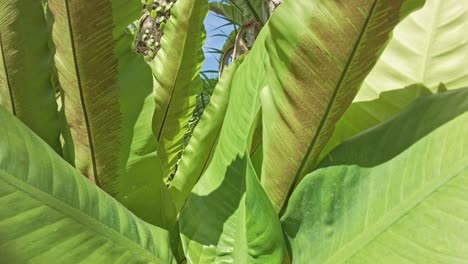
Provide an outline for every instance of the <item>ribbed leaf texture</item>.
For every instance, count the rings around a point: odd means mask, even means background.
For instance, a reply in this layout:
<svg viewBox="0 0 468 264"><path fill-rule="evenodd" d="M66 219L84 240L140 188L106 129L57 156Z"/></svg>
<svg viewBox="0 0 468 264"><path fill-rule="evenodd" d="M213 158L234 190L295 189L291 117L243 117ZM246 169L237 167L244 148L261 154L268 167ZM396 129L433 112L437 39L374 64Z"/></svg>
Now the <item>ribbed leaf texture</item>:
<svg viewBox="0 0 468 264"><path fill-rule="evenodd" d="M420 96L448 89L454 89L468 85L468 72L465 66L468 59L468 37L464 32L468 31L468 1L451 1L428 0L423 8L411 14L396 26L391 40L374 68L368 76L354 100L353 104L339 121L331 138L321 153L321 158L338 144L370 127L386 120L399 112L416 98ZM428 87L421 90L423 86Z"/></svg>
<svg viewBox="0 0 468 264"><path fill-rule="evenodd" d="M420 10L410 15L396 27L392 39L374 68L367 78L356 98L355 101L366 101L376 99L381 92L405 87L417 83L422 83L435 93L442 81L448 89L453 89L468 86L468 69L467 65L468 57L468 19L468 1L448 0L427 0L426 5Z"/></svg>
<svg viewBox="0 0 468 264"><path fill-rule="evenodd" d="M263 123L264 157L261 179L277 210L281 208L280 200L287 197L289 188L294 185L294 172L305 172L311 156L317 157L320 149L326 141L336 120L351 102L360 84L371 67L394 25L411 11L422 5L422 1L356 1L352 4L342 5L336 2L311 2L306 0L286 2L280 6L263 29L252 50L238 67L232 78L230 98L213 158L187 200L180 214L180 229L185 250L189 263L203 263L216 261L274 263L281 263L283 259L283 242L279 235L271 205L258 184L258 177L250 159L253 138L261 106ZM270 188L276 183L281 196L277 196ZM306 151L312 148L316 151L312 154Z"/></svg>
<svg viewBox="0 0 468 264"><path fill-rule="evenodd" d="M330 157L320 164L320 168L304 178L292 195L282 222L292 255L293 263L464 263L468 257L467 245L468 227L467 215L468 207L468 106L468 88L422 97L394 118L363 133L344 143L332 152Z"/></svg>
<svg viewBox="0 0 468 264"><path fill-rule="evenodd" d="M64 91L64 109L70 129L75 151L75 165L82 173L135 212L149 222L161 226L169 225L165 217L171 218L170 211L163 207L170 206L167 192L162 182L162 173L156 153L157 146L150 127L152 111L155 106L151 99L151 74L143 59L131 51L132 36L126 32L127 26L137 18L141 10L139 1L118 0L110 1L90 1L50 0L48 4L53 16L53 39L56 49L55 60L58 72L58 79Z"/></svg>
<svg viewBox="0 0 468 264"><path fill-rule="evenodd" d="M52 147L60 156L62 152L59 139L60 125L54 89L50 80L53 67L53 60L48 48L48 32L41 1L31 0L22 1L18 0L4 0L0 4L0 104L14 114Z"/></svg>
<svg viewBox="0 0 468 264"><path fill-rule="evenodd" d="M423 4L424 0L355 0L344 3L337 1L286 1L276 10L266 26L271 33L266 39L265 46L269 56L267 75L268 84L261 92L263 127L263 162L261 182L277 211L281 212L290 193L301 178L312 170L321 151L328 140L337 121L351 103L362 82L376 61L394 26L407 15Z"/></svg>
<svg viewBox="0 0 468 264"><path fill-rule="evenodd" d="M204 56L202 48L205 40L205 34L203 21L208 11L208 0L194 0L192 1L177 1L171 9L171 17L166 24L161 42L161 48L155 58L151 63L154 78L155 108L153 120L153 128L156 138L159 143L158 155L161 159L165 182L170 182L176 169L176 164L182 152L184 143L184 136L189 128L189 122L196 104L197 96L202 90L202 84L199 74L204 60Z"/></svg>
<svg viewBox="0 0 468 264"><path fill-rule="evenodd" d="M232 78L243 58L234 62L226 69L214 90L209 103L204 111L202 116L190 139L189 143L185 149L176 174L174 180L170 185L169 190L178 210L181 209L187 197L209 164L216 146L228 106L230 98L230 91L232 82Z"/></svg>
<svg viewBox="0 0 468 264"><path fill-rule="evenodd" d="M415 84L404 88L383 92L380 94L378 99L367 101L359 101L353 102L343 115L338 121L331 137L322 151L319 160L320 160L329 153L334 148L346 140L368 129L389 119L398 114L416 99L422 96L430 95L431 91L421 84Z"/></svg>
<svg viewBox="0 0 468 264"><path fill-rule="evenodd" d="M264 77L263 72L257 68L259 62L264 60L265 51L258 46L237 68L232 78L230 95L224 120L214 152L210 163L189 196L180 214L179 223L185 254L189 263L215 263L219 262L234 263L282 263L284 250L284 238L275 212L268 198L262 188L250 160L249 146L256 123L257 114L260 108L257 93L257 87L261 87L266 81L262 78L258 78L254 82L254 76Z"/></svg>
<svg viewBox="0 0 468 264"><path fill-rule="evenodd" d="M167 231L150 225L136 217L114 199L91 183L59 156L23 124L3 109L0 109L0 203L0 254L2 263L159 263L175 263L169 244L169 236Z"/></svg>

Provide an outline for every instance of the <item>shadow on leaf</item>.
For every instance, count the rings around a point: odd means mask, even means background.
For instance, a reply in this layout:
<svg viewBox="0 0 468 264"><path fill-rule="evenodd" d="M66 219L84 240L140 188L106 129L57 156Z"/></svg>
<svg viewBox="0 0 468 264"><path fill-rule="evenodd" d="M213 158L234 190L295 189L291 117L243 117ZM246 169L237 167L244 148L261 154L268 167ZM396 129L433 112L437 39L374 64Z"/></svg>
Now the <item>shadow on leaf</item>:
<svg viewBox="0 0 468 264"><path fill-rule="evenodd" d="M333 150L317 167L320 168L338 165L349 165L353 164L363 167L373 167L388 161L404 151L421 139L439 127L463 114L468 111L468 88L461 89L443 92L435 95L422 97L418 99L404 110L401 114L381 124L371 128L343 143ZM393 140L380 140L383 138L393 138Z"/></svg>

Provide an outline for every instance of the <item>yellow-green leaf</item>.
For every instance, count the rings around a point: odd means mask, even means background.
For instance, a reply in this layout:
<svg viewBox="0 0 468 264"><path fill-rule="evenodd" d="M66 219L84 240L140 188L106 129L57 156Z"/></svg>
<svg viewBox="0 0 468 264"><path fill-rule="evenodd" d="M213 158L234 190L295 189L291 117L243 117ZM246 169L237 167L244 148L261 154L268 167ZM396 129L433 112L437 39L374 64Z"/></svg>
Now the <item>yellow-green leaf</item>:
<svg viewBox="0 0 468 264"><path fill-rule="evenodd" d="M468 33L468 1L450 0L427 0L425 6L405 19L396 27L392 38L375 67L366 79L354 101L367 101L377 99L381 92L405 87L417 83L421 83L429 88L432 92L436 92L441 82L449 89L468 86Z"/></svg>
<svg viewBox="0 0 468 264"><path fill-rule="evenodd" d="M164 29L164 35L161 40L161 47L151 65L154 79L155 109L153 120L153 130L159 144L158 155L161 160L165 181L169 182L172 175L176 170L175 166L183 148L184 136L189 128L189 120L192 116L196 103L196 97L202 88L202 83L199 75L204 59L202 48L205 40L205 34L203 22L208 10L207 0L195 0L191 1L177 1L171 9L171 16Z"/></svg>
<svg viewBox="0 0 468 264"><path fill-rule="evenodd" d="M171 250L168 231L148 224L131 213L114 199L90 182L66 162L24 125L3 109L0 109L0 201L2 205L0 209L0 257L2 263L176 263Z"/></svg>
<svg viewBox="0 0 468 264"><path fill-rule="evenodd" d="M195 185L202 174L208 166L214 152L223 123L230 99L230 90L232 83L232 78L242 60L244 59L240 58L231 64L223 73L222 77L217 84L210 99L208 106L205 109L202 116L191 137L188 145L185 149L176 174L174 179L169 188L175 204L178 210L180 210L190 192Z"/></svg>
<svg viewBox="0 0 468 264"><path fill-rule="evenodd" d="M347 141L334 150L326 160L319 165L319 169L304 178L292 195L282 222L285 233L290 246L294 263L390 263L463 263L468 257L468 223L467 219L468 201L468 88L420 98L396 117Z"/></svg>

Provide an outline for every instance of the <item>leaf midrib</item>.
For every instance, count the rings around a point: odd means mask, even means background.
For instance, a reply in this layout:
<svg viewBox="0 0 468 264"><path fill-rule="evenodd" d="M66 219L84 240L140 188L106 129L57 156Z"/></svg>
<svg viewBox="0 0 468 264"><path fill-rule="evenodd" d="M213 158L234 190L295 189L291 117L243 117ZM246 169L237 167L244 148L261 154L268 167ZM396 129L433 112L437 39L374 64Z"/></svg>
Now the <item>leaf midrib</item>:
<svg viewBox="0 0 468 264"><path fill-rule="evenodd" d="M90 124L89 117L85 101L83 88L82 84L81 77L78 65L78 60L75 43L72 24L71 19L70 10L68 0L64 0L65 2L65 6L67 18L67 22L70 35L71 47L72 52L73 56L73 67L74 65L76 75L78 88L80 95L80 102L82 107L83 115L85 123L89 145L91 159L93 172L93 179L97 186L101 186L98 176L96 159L95 154L94 147L94 143L92 139Z"/></svg>
<svg viewBox="0 0 468 264"><path fill-rule="evenodd" d="M438 19L439 12L441 3L440 0L438 0L435 5L437 5L433 8L433 12L431 15L432 20L429 27L427 28L431 31L428 32L427 41L422 60L421 71L421 78L420 82L424 83L426 82L427 68L430 55L430 51L433 44L434 37L435 33L435 26Z"/></svg>
<svg viewBox="0 0 468 264"><path fill-rule="evenodd" d="M180 70L179 70L182 66L182 62L186 52L186 47L188 35L189 35L187 31L185 34L182 49L182 53L179 60L178 59L178 64L175 78L174 79L174 83L172 87L171 95L169 99L159 131L157 136L157 140L159 143L167 118L167 116L171 107L176 87L179 81L179 76ZM193 14L196 7L196 3L195 5L192 5L191 12L189 16L188 25L191 25L194 17L192 14ZM171 21L172 25L175 25L173 21ZM176 27L174 26L173 28L175 32ZM172 15L171 18L169 19L172 19Z"/></svg>
<svg viewBox="0 0 468 264"><path fill-rule="evenodd" d="M320 136L323 129L333 107L337 97L338 93L341 89L342 84L347 74L351 64L353 61L357 51L360 45L364 34L367 30L370 22L372 20L377 3L380 0L374 0L373 4L365 21L363 27L355 44L351 53L351 54L336 85L331 98L324 115L320 122L312 141L307 150L298 168L291 184L289 187L288 193L284 202L283 203L279 212L279 216L283 215L287 207L288 201L291 196L294 189L299 180L307 162L318 141L319 136Z"/></svg>
<svg viewBox="0 0 468 264"><path fill-rule="evenodd" d="M2 36L2 32L0 32L0 47L2 55L2 62L4 67L5 75L5 76L7 83L9 94L12 111L13 115L17 116L16 115L16 110L13 93L12 87L8 70L5 56L5 52L3 42Z"/></svg>

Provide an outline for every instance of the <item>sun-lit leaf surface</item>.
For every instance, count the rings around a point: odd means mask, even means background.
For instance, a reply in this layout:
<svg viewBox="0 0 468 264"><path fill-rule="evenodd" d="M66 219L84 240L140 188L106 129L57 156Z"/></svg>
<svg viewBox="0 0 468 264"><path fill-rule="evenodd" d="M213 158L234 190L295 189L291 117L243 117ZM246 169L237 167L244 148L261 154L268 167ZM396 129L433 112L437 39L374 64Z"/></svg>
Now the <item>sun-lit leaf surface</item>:
<svg viewBox="0 0 468 264"><path fill-rule="evenodd" d="M468 1L450 0L427 0L425 6L420 10L410 15L395 28L394 35L375 67L367 78L354 101L366 101L378 98L381 92L400 88L417 83L421 83L428 87L433 92L437 91L438 86L442 81L450 89L468 86L468 33Z"/></svg>
<svg viewBox="0 0 468 264"><path fill-rule="evenodd" d="M405 95L397 90L415 83L421 83L426 86L434 93L439 89L440 83L444 82L444 88L453 89L468 85L468 74L466 61L468 61L468 37L464 32L468 31L468 2L451 0L447 1L433 0L428 0L424 8L415 12L402 21L395 29L393 37L375 67L366 79L357 96L354 100L356 105L351 107L340 120L331 139L320 155L325 156L332 148L353 135L377 123L373 122L363 125L376 117L375 121L385 121L381 117L395 114L397 109L391 105L403 107L409 102L410 97L401 98ZM408 91L408 95L417 95L418 91ZM366 111L355 111L365 105ZM374 101L374 103L360 103L360 102ZM382 105L376 104L382 101ZM384 97L387 103L383 102Z"/></svg>
<svg viewBox="0 0 468 264"><path fill-rule="evenodd" d="M48 4L53 16L53 39L56 49L55 60L60 84L64 91L64 108L75 148L75 165L83 174L95 182L103 189L146 220L159 226L164 226L167 221L161 213L167 203L163 203L164 193L168 194L163 184L156 154L156 145L150 125L155 102L148 102L147 98L151 96L151 71L142 58L132 52L131 45L134 37L126 32L127 26L137 18L141 10L139 1L118 0L110 1L92 1L50 0ZM135 200L141 201L140 206Z"/></svg>
<svg viewBox="0 0 468 264"><path fill-rule="evenodd" d="M260 106L257 95L257 89L265 84L264 73L258 68L258 63L264 60L265 51L258 46L257 50L249 54L244 62L239 65L232 80L229 101L224 119L212 160L189 196L180 214L180 231L188 263L282 263L284 240L275 211L262 188L250 160L249 148L255 127L257 115Z"/></svg>
<svg viewBox="0 0 468 264"><path fill-rule="evenodd" d="M48 30L41 2L36 0L6 0L0 2L0 104L13 113L53 148L57 153L62 154L59 138L60 125L54 89L50 80L53 67L53 60L48 48Z"/></svg>
<svg viewBox="0 0 468 264"><path fill-rule="evenodd" d="M153 120L153 130L159 144L158 155L161 160L165 181L170 182L176 169L176 165L184 145L184 136L189 128L189 122L196 104L197 96L201 91L202 83L199 75L204 59L202 47L205 41L205 34L203 22L208 10L208 0L194 0L192 1L177 1L171 9L171 17L164 28L164 35L161 41L161 48L151 64L154 77L155 109Z"/></svg>
<svg viewBox="0 0 468 264"><path fill-rule="evenodd" d="M400 112L416 99L422 96L431 94L430 90L420 84L416 84L401 89L383 92L380 94L379 98L371 101L354 102L346 111L338 121L331 137L322 151L319 160L320 160L335 147L344 141L361 132L378 124L387 120Z"/></svg>
<svg viewBox="0 0 468 264"><path fill-rule="evenodd" d="M114 199L91 183L52 150L31 131L3 109L0 109L0 200L2 205L0 209L0 257L2 263L173 263L177 263L172 255L167 231L150 225L136 217Z"/></svg>
<svg viewBox="0 0 468 264"><path fill-rule="evenodd" d="M180 229L187 258L191 263L201 263L213 261L224 261L245 262L254 261L251 255L262 255L261 252L275 252L264 256L269 263L283 262L281 244L281 240L277 239L275 224L269 217L269 203L263 203L258 206L266 209L253 211L249 204L253 198L264 193L255 185L250 188L248 183L257 183L257 177L249 157L253 132L247 135L247 130L254 131L259 109L255 108L260 96L261 102L264 134L277 135L280 120L287 129L301 127L301 131L308 131L309 126L318 126L320 122L308 122L313 111L307 112L302 108L313 105L326 113L328 102L316 102L320 96L328 95L336 105L344 107L351 102L359 84L365 74L370 68L376 52L380 49L393 25L412 10L421 5L421 1L396 2L378 1L374 3L363 1L357 9L338 8L334 3L313 3L305 1L287 2L279 7L256 41L253 49L235 72L231 86L231 95L222 129L211 163L196 185L181 212L180 219ZM262 170L262 180L282 170L272 170L273 164L277 168L285 168L292 163L294 168L298 168L292 161L297 155L296 149L304 150L303 146L299 144L296 135L286 134L279 138L269 137L263 146L263 153L272 156L276 155L283 159L270 160L270 171ZM305 77L313 75L314 57L318 61L329 59L329 70L322 75L331 82L324 82L329 86L316 89L313 94ZM327 32L315 31L317 22L325 18L330 25L338 21L347 26L340 33L318 37L314 34ZM309 48L314 44L311 39L320 39L335 44L330 47L329 53L324 53L325 46L321 45L314 49ZM332 37L353 39L361 49L338 44ZM355 84L356 88L336 96L333 92L344 84L348 85ZM294 103L295 109L287 102L293 98L310 101L306 104ZM326 16L324 11L346 12L342 16ZM290 147L279 150L271 148L273 143ZM362 27L357 29L354 23L349 24L347 16L351 17ZM377 26L382 20L391 21L386 27ZM366 6L373 19L368 19L368 14L360 11ZM337 119L340 113L335 109L333 119ZM280 111L291 110L281 118ZM323 144L326 140L323 133L319 133ZM298 19L291 19L290 13L295 13ZM355 36L363 28L365 28L363 35ZM303 137L309 144L312 137ZM283 87L289 88L286 97ZM262 234L254 238L250 233ZM310 12L311 7L317 8L316 12ZM294 23L295 31L289 30ZM289 40L278 43L278 39ZM375 37L375 31L379 31L378 37ZM334 124L329 124L329 131ZM287 176L292 175L289 170ZM304 158L302 153L299 158Z"/></svg>
<svg viewBox="0 0 468 264"><path fill-rule="evenodd" d="M288 197L293 188L314 166L322 149L331 135L335 124L351 103L359 87L377 59L379 53L388 39L389 34L398 21L423 4L424 0L358 0L345 3L338 1L287 1L277 8L266 26L271 34L267 35L265 42L265 48L268 53L267 72L268 85L261 92L263 120L263 162L261 182L277 211L281 213Z"/></svg>
<svg viewBox="0 0 468 264"><path fill-rule="evenodd" d="M192 116L189 121L189 127L188 131L184 134L184 149L186 148L192 135L194 130L201 118L205 109L209 103L210 98L217 83L219 79L215 78L211 78L201 72L200 76L202 77L202 85L203 89L197 96L197 101L196 106L193 112Z"/></svg>
<svg viewBox="0 0 468 264"><path fill-rule="evenodd" d="M468 257L468 220L465 215L468 210L468 119L468 88L422 97L396 117L357 136L341 145L330 154L329 158L319 165L320 169L306 176L293 193L282 221L284 230L291 250L293 263L464 263Z"/></svg>
<svg viewBox="0 0 468 264"><path fill-rule="evenodd" d="M174 179L169 188L171 194L177 209L180 210L190 192L195 185L202 174L206 169L213 154L223 123L230 98L230 90L232 82L232 78L242 60L241 59L236 61L227 68L216 86L210 99L210 101L193 133L188 145L185 149L176 174Z"/></svg>

